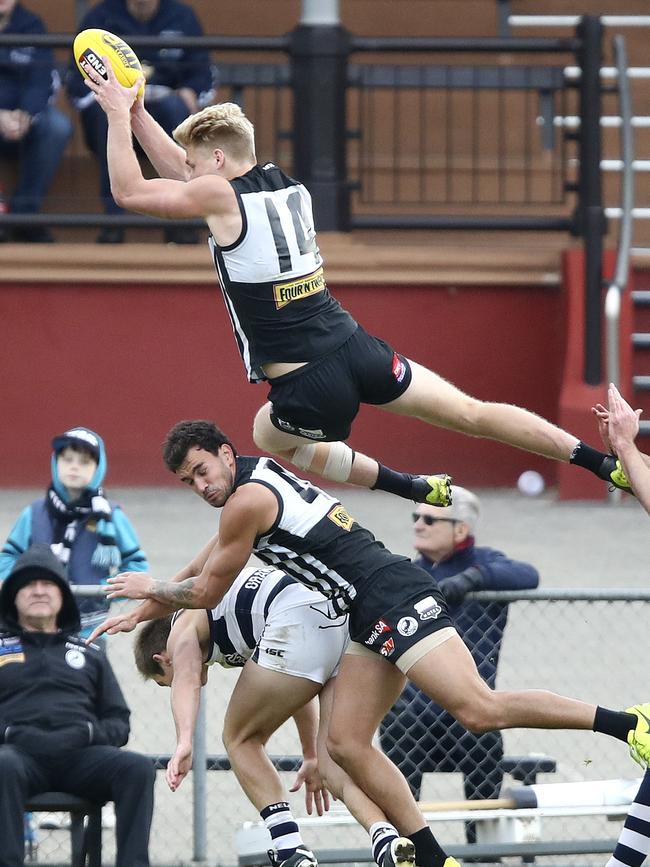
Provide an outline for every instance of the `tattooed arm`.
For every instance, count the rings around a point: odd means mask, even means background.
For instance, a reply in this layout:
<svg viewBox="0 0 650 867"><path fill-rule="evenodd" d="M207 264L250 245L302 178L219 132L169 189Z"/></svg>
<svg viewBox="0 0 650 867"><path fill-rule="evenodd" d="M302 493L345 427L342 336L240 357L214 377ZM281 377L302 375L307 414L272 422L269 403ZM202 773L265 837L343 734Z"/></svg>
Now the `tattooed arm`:
<svg viewBox="0 0 650 867"><path fill-rule="evenodd" d="M110 579L111 595L140 599L154 600L174 608L213 608L222 598L252 554L255 539L269 530L277 516L278 506L276 498L267 487L254 483L249 483L236 491L228 500L223 509L218 539L212 548L199 574L180 581L168 581L158 580L142 573L126 573Z"/></svg>

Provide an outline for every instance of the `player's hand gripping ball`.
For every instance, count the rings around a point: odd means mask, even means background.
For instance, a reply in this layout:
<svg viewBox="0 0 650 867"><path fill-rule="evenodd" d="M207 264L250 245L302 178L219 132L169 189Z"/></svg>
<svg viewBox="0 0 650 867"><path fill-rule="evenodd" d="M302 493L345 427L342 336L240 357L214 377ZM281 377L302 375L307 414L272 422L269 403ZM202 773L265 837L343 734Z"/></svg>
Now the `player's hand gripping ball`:
<svg viewBox="0 0 650 867"><path fill-rule="evenodd" d="M140 61L135 53L125 41L108 31L100 29L87 29L80 32L75 38L73 44L73 53L76 64L85 78L91 78L89 71L91 70L105 80L109 80L103 58L108 58L116 78L125 87L132 87L139 78L143 77ZM138 97L142 96L144 92L144 83L138 92Z"/></svg>

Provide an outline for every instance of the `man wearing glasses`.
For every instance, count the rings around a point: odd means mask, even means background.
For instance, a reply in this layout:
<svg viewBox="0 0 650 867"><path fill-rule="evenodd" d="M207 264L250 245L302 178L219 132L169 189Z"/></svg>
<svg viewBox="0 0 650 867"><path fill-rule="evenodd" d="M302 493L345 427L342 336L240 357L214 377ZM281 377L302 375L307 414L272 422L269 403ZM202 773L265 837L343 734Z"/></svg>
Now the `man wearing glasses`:
<svg viewBox="0 0 650 867"><path fill-rule="evenodd" d="M530 589L538 586L539 576L537 570L529 564L512 560L500 551L476 545L474 536L480 510L479 498L465 488L452 486L452 506L445 508L419 504L413 513L414 531L414 547L419 556L415 562L433 575L446 598L455 627L471 651L483 679L494 689L499 654L508 613L508 603L466 600L467 593L481 589L496 591ZM410 682L383 722L381 728L381 747L407 778L415 797L419 799L423 772L463 772L466 799L498 798L503 776L500 763L503 754L503 741L499 730L477 735L469 732L457 721ZM475 842L474 823L467 823L467 842Z"/></svg>

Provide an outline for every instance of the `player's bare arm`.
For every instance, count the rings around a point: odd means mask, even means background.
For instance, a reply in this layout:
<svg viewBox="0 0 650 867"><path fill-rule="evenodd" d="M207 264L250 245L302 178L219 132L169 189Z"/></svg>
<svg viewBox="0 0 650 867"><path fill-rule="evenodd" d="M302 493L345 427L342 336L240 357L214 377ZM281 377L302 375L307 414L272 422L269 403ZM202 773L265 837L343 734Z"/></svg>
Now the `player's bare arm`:
<svg viewBox="0 0 650 867"><path fill-rule="evenodd" d="M635 443L639 430L639 418L641 414L641 410L634 410L624 399L614 385L610 384L608 392L609 426L609 435L613 446L621 461L626 474L638 499L650 515L650 469L647 464L647 458L638 449Z"/></svg>
<svg viewBox="0 0 650 867"><path fill-rule="evenodd" d="M176 219L191 218L217 218L229 214L238 215L235 194L228 181L215 175L207 175L189 180L191 169L186 166L182 181L165 178L145 179L142 172L133 147L131 129L131 109L143 80L139 80L130 88L124 87L117 80L106 58L107 81L97 77L85 80L86 85L94 92L98 103L106 113L108 122L107 158L112 194L117 204L126 209L151 216Z"/></svg>
<svg viewBox="0 0 650 867"><path fill-rule="evenodd" d="M139 143L158 174L162 178L181 180L187 180L187 169L184 149L177 144L158 123L147 110L143 98L135 100L131 109L131 128Z"/></svg>
<svg viewBox="0 0 650 867"><path fill-rule="evenodd" d="M278 510L277 500L268 488L255 482L244 485L231 495L223 509L220 525L218 542L213 548L200 574L176 583L153 579L149 576L143 577L143 573L123 573L107 580L110 587L109 598L116 596L138 599L152 599L177 608L212 608L219 603L251 555L255 539L269 530L276 518Z"/></svg>
<svg viewBox="0 0 650 867"><path fill-rule="evenodd" d="M204 611L185 611L177 620L171 630L167 645L167 652L171 659L173 668L173 675L171 685L171 705L175 726L177 743L175 752L168 765L166 779L172 791L176 790L191 768L193 736L200 700L200 691L204 681L204 652L200 641L201 621L205 621L207 627L207 618Z"/></svg>
<svg viewBox="0 0 650 867"><path fill-rule="evenodd" d="M122 613L106 619L103 623L99 624L86 640L85 644L90 644L103 634L113 635L123 632L132 632L138 624L149 620L161 618L173 612L174 608L148 599L131 611ZM146 573L133 573L142 575Z"/></svg>
<svg viewBox="0 0 650 867"><path fill-rule="evenodd" d="M133 611L112 620L129 621L130 629L124 628L118 628L113 631L131 631L138 623L166 616L177 609L162 603L148 600ZM171 578L170 582L179 582L198 575L204 567L209 555L218 541L218 532L191 561ZM115 577L120 579L120 586L125 586L128 580L129 598L142 598L135 594L147 591L153 578L147 573L124 572ZM106 585L106 594L109 599L117 598L121 595L112 584L116 583L112 580Z"/></svg>
<svg viewBox="0 0 650 867"><path fill-rule="evenodd" d="M303 762L289 791L297 792L304 782L305 788L305 801L307 814L311 816L315 805L317 815L322 816L330 807L330 795L319 772L317 754L317 738L319 721L318 704L318 699L315 697L292 715L299 735L303 758Z"/></svg>
<svg viewBox="0 0 650 867"><path fill-rule="evenodd" d="M615 443L612 442L609 431L610 409L599 403L592 407L592 412L597 419L599 432L604 445L611 453L618 455L618 449ZM645 466L650 468L650 456L638 451L640 459ZM617 441L619 445L623 444L625 450L625 442L621 438L621 433L619 430L617 435L615 432L615 438L618 437ZM631 441L633 441L638 431L638 424L635 432L631 428ZM633 411L625 401L623 401L632 413L640 414L640 410ZM613 421L613 429L618 430L619 421ZM629 420L630 424L635 425L635 420L630 416Z"/></svg>

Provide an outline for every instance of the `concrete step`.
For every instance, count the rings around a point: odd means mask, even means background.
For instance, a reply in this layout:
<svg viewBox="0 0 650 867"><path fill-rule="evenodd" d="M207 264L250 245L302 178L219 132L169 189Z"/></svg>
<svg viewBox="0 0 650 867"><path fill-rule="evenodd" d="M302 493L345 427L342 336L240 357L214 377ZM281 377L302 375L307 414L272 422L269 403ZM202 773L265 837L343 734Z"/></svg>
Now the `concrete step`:
<svg viewBox="0 0 650 867"><path fill-rule="evenodd" d="M650 307L650 290L636 290L632 292L632 298L635 306L640 307Z"/></svg>

